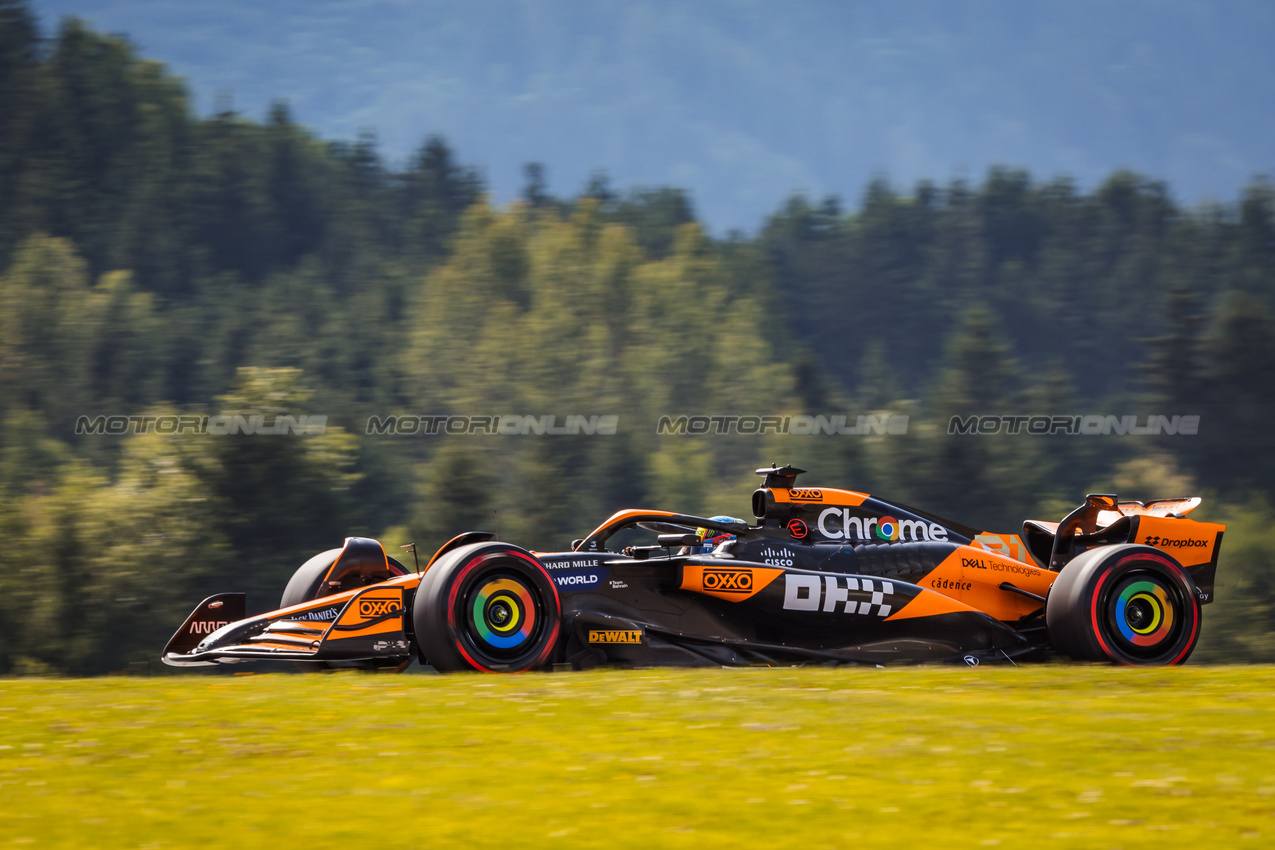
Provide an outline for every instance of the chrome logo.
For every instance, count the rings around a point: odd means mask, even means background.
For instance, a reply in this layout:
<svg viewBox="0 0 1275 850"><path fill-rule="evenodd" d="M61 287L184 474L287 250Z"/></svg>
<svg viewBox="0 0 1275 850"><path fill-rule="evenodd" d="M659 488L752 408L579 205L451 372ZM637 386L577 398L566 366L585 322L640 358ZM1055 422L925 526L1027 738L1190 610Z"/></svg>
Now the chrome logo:
<svg viewBox="0 0 1275 850"><path fill-rule="evenodd" d="M1115 620L1121 634L1125 639L1137 646L1153 646L1164 640L1170 635L1174 621L1174 610L1165 588L1155 582L1143 580L1134 582L1124 587L1116 601L1115 609L1116 615Z"/></svg>
<svg viewBox="0 0 1275 850"><path fill-rule="evenodd" d="M479 635L490 646L501 649L509 649L521 645L531 634L535 625L535 605L530 592L524 585L509 578L494 578L484 584L475 594L472 610L473 620Z"/></svg>
<svg viewBox="0 0 1275 850"><path fill-rule="evenodd" d="M878 519L874 529L876 536L883 541L895 541L899 539L899 524L897 519L889 516L883 516Z"/></svg>

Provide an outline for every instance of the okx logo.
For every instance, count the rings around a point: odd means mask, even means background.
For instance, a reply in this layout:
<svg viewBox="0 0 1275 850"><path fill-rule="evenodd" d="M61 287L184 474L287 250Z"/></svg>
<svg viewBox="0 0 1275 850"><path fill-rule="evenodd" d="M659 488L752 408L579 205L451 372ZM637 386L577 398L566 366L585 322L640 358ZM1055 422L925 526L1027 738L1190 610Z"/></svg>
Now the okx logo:
<svg viewBox="0 0 1275 850"><path fill-rule="evenodd" d="M867 578L793 574L785 574L785 595L783 608L789 610L808 611L839 612L847 614L872 615L883 618L888 616L892 610L894 588L892 582Z"/></svg>

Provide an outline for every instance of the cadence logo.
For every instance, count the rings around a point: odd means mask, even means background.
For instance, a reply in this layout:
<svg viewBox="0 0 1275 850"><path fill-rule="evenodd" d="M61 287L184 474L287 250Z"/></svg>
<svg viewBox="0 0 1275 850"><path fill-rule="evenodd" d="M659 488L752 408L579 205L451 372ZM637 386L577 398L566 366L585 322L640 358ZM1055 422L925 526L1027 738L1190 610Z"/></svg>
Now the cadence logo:
<svg viewBox="0 0 1275 850"><path fill-rule="evenodd" d="M947 541L947 529L936 523L914 520L900 520L890 516L874 517L863 517L851 516L849 509L827 508L818 517L818 529L826 538L839 539L878 540L884 542L907 541ZM829 523L835 523L841 527L834 527Z"/></svg>
<svg viewBox="0 0 1275 850"><path fill-rule="evenodd" d="M589 643L594 644L640 644L642 640L642 630L590 630L588 637Z"/></svg>
<svg viewBox="0 0 1275 850"><path fill-rule="evenodd" d="M359 599L358 612L361 617L368 618L398 614L401 610L395 600L389 599Z"/></svg>
<svg viewBox="0 0 1275 850"><path fill-rule="evenodd" d="M753 578L752 571L748 569L732 569L706 568L703 573L703 586L705 590L728 593L751 593L753 589Z"/></svg>

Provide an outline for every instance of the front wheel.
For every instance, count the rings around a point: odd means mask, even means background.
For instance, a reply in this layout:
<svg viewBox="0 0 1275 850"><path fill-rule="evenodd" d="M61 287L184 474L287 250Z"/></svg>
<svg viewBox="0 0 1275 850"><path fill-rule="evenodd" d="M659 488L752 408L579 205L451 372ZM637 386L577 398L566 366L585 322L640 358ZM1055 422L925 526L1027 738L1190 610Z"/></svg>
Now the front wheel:
<svg viewBox="0 0 1275 850"><path fill-rule="evenodd" d="M538 668L547 662L558 640L561 605L554 583L542 564L527 551L503 543L478 543L457 548L441 557L426 573L418 589L412 608L416 639L427 662L440 672L471 670L487 672L518 672Z"/></svg>
<svg viewBox="0 0 1275 850"><path fill-rule="evenodd" d="M1066 565L1049 593L1046 609L1046 625L1055 649L1074 658L1146 666L1174 665L1184 663L1196 645L1200 632L1201 610L1190 575L1174 560L1152 547L1128 544L1089 550Z"/></svg>
<svg viewBox="0 0 1275 850"><path fill-rule="evenodd" d="M380 542L365 538L347 538L343 548L328 550L312 557L296 570L284 590L279 607L286 608L326 596L380 582L409 573L407 568L395 559L386 555ZM389 659L357 661L295 662L299 672L313 672L336 669L375 669L402 664L401 659Z"/></svg>

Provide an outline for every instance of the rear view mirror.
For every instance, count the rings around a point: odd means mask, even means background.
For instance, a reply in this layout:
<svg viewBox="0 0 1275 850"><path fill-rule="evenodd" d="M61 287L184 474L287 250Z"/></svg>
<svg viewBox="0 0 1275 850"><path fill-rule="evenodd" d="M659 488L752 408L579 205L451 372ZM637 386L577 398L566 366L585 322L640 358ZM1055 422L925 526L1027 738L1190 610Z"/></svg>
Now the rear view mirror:
<svg viewBox="0 0 1275 850"><path fill-rule="evenodd" d="M702 542L697 534L692 533L690 534L660 534L657 539L660 546L668 547L679 546L693 546L698 545Z"/></svg>
<svg viewBox="0 0 1275 850"><path fill-rule="evenodd" d="M1118 508L1118 501L1116 495L1091 494L1086 496L1087 503L1092 507L1113 510Z"/></svg>

